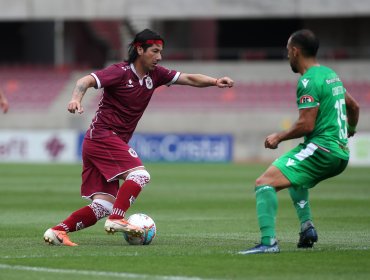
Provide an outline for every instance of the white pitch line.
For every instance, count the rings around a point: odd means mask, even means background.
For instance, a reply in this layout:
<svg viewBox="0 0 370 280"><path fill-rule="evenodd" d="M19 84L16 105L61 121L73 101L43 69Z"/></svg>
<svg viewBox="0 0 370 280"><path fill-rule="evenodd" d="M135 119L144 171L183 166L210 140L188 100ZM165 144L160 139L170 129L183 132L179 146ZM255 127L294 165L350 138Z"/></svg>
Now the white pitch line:
<svg viewBox="0 0 370 280"><path fill-rule="evenodd" d="M16 259L35 258L41 258L60 257L66 257L66 255L60 254L47 255L43 254L39 254L35 255L29 255L9 256L11 255L0 256L0 260L3 259ZM133 253L129 253L121 252L117 254L114 254L106 253L102 255L103 254L75 254L72 256L77 257L96 257L98 256L107 257L114 256L112 257L128 256L132 257L134 256L138 256L137 252Z"/></svg>
<svg viewBox="0 0 370 280"><path fill-rule="evenodd" d="M192 277L180 276L159 276L143 274L128 273L120 272L93 271L82 270L68 269L58 269L42 267L37 267L14 265L0 264L0 269L10 270L29 271L49 273L68 274L73 274L93 276L115 277L120 278L142 279L163 280L205 280L205 278Z"/></svg>

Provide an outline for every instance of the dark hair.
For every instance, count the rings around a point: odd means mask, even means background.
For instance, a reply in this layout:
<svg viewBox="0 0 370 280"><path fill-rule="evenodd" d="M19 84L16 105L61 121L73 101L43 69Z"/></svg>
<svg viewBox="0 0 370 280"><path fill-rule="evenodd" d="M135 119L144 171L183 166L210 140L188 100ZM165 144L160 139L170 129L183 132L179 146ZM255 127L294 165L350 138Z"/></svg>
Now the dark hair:
<svg viewBox="0 0 370 280"><path fill-rule="evenodd" d="M317 53L319 46L319 41L315 35L311 30L306 29L302 29L295 32L290 36L291 44L301 49L302 53L304 57L315 57Z"/></svg>
<svg viewBox="0 0 370 280"><path fill-rule="evenodd" d="M153 31L149 29L144 29L144 30L136 34L136 35L134 39L129 45L128 54L128 58L127 63L132 63L137 59L138 55L137 50L137 46L140 46L146 51L148 47L152 46L152 45L157 42L154 41L161 41L162 45L164 45L164 41L162 37L160 35Z"/></svg>

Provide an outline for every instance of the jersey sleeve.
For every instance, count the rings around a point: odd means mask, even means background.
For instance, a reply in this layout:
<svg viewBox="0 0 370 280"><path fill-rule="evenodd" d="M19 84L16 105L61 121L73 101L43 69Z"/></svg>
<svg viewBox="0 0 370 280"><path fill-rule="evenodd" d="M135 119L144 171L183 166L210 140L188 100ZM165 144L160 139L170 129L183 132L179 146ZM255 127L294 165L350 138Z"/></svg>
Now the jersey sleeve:
<svg viewBox="0 0 370 280"><path fill-rule="evenodd" d="M180 75L180 72L173 70L168 69L162 66L157 66L156 69L156 87L158 87L164 85L170 86L172 84L176 82Z"/></svg>
<svg viewBox="0 0 370 280"><path fill-rule="evenodd" d="M312 80L308 78L302 78L298 81L297 90L297 101L298 109L312 108L316 107L320 105L320 99L319 95L320 91Z"/></svg>
<svg viewBox="0 0 370 280"><path fill-rule="evenodd" d="M125 72L123 68L119 65L117 64L113 64L104 69L91 73L91 74L95 79L97 84L95 88L99 89L102 88L112 86L119 84L122 80Z"/></svg>

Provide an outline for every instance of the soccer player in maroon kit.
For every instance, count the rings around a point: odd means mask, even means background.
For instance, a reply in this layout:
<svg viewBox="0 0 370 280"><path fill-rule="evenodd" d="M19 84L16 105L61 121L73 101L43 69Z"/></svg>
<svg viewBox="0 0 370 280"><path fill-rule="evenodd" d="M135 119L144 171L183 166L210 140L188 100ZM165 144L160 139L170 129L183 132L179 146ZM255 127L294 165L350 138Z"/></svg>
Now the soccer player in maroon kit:
<svg viewBox="0 0 370 280"><path fill-rule="evenodd" d="M146 29L136 35L129 47L129 61L114 64L104 69L83 77L77 82L67 109L71 113L83 113L82 99L88 88L105 88L98 108L84 139L82 153L83 164L81 193L82 197L92 200L90 204L72 213L67 219L46 231L43 240L52 245L76 246L77 244L71 241L67 233L79 230L93 225L99 220L109 215L104 227L108 233L121 232L127 232L142 233L141 229L128 223L124 218L127 211L145 186L150 180L150 175L136 153L128 144L131 137L150 100L155 89L160 86L175 84L202 87L216 86L220 88L233 87L233 80L227 77L215 78L201 74L188 74L165 68L158 64L161 60L164 41L158 34L148 29ZM119 179L125 180L119 188Z"/></svg>

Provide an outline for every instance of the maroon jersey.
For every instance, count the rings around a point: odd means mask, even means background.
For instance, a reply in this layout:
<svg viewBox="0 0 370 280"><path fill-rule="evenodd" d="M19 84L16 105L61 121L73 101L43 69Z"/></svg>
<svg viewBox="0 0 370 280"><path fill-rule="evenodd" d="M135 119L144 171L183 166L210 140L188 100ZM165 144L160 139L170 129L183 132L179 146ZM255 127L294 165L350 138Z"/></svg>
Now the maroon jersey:
<svg viewBox="0 0 370 280"><path fill-rule="evenodd" d="M101 100L95 116L85 136L89 139L106 137L114 133L127 143L130 139L152 96L155 89L160 86L173 84L178 78L180 73L174 70L170 70L164 67L157 65L154 70L149 72L141 80L137 75L133 64L122 62L110 66L102 70L90 74L95 78L97 84L96 88L104 88Z"/></svg>

